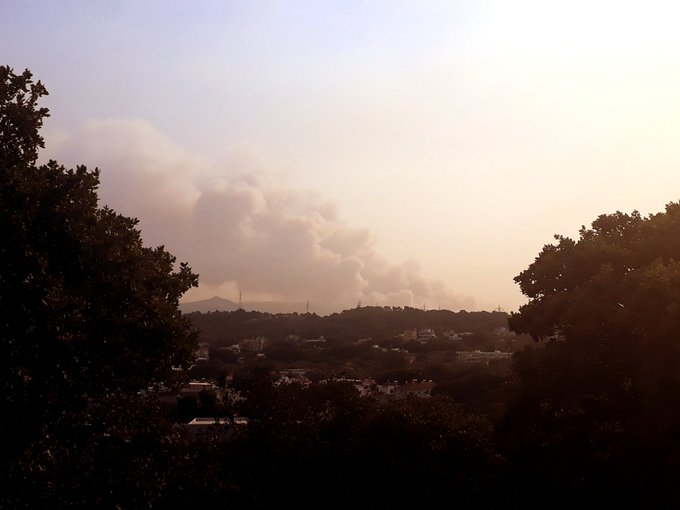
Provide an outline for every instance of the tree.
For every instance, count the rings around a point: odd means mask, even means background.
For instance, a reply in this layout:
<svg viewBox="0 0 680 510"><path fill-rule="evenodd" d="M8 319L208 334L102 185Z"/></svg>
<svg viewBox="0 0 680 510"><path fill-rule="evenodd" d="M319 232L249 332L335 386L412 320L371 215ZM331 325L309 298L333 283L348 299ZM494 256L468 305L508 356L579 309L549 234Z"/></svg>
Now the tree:
<svg viewBox="0 0 680 510"><path fill-rule="evenodd" d="M500 466L489 442L490 425L486 420L464 415L449 400L413 398L382 402L369 397L361 397L350 381L312 385L307 388L297 384L262 387L250 395L241 410L251 419L248 427L239 440L218 445L224 469L218 478L222 481L231 480L243 499L240 506L246 508L269 508L275 506L293 506L299 508L435 508L448 498L455 498L456 506L464 508L495 508L492 489Z"/></svg>
<svg viewBox="0 0 680 510"><path fill-rule="evenodd" d="M532 264L514 279L530 300L509 318L513 331L531 334L543 347L516 354L515 371L517 376L515 398L504 423L507 444L512 446L515 460L550 466L538 473L546 486L558 487L571 497L590 498L591 503L615 490L630 504L632 497L650 497L651 493L677 505L680 496L668 482L680 473L680 449L675 438L680 428L680 409L676 403L680 384L680 203L668 203L665 212L642 217L639 213L600 215L588 229L582 226L578 240L556 235L556 244L546 245ZM645 476L639 476L640 466L644 466Z"/></svg>
<svg viewBox="0 0 680 510"><path fill-rule="evenodd" d="M155 384L174 385L182 368L188 367L196 347L195 334L178 308L180 296L198 281L186 263L179 264L163 247L144 247L136 219L128 218L98 204L99 171L83 167L67 169L54 161L37 165L38 152L45 144L39 132L48 110L37 105L47 91L39 81L35 83L29 70L17 75L5 65L0 68L0 235L3 241L0 245L0 386L6 401L0 431L5 474L23 469L33 474L47 467L26 461L50 433L56 419L83 417L90 409L110 400L116 395L129 395ZM27 480L25 471L16 476Z"/></svg>

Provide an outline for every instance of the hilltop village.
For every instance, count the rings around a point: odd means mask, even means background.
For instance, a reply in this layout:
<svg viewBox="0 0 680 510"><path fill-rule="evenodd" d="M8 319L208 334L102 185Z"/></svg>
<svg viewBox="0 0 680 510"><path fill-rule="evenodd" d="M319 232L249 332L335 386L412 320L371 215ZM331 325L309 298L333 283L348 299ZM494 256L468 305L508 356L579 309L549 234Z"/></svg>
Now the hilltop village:
<svg viewBox="0 0 680 510"><path fill-rule="evenodd" d="M503 410L503 387L511 373L511 358L514 352L534 343L529 337L511 332L507 327L507 314L503 312L454 312L446 310L426 311L413 308L377 307L359 307L323 318L314 314L272 314L239 310L229 312L187 313L198 334L199 346L194 364L188 371L190 382L177 393L166 393L161 399L168 405L177 404L177 419L189 425L203 428L216 423L213 417L240 416L244 391L257 384L268 384L274 387L297 385L304 387L334 383L343 383L354 388L360 396L385 400L402 399L410 397L427 398L438 395L451 397L460 407L495 416Z"/></svg>

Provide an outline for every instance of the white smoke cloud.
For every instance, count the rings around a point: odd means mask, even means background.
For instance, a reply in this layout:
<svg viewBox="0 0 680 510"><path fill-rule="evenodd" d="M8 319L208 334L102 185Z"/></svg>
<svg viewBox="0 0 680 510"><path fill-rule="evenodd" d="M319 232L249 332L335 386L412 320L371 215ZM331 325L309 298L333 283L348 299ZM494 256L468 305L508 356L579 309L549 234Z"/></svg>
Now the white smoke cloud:
<svg viewBox="0 0 680 510"><path fill-rule="evenodd" d="M474 308L474 299L451 294L441 282L423 278L416 262L392 264L375 252L373 235L367 230L349 227L339 219L334 205L314 193L288 189L273 177L251 151L236 151L219 165L201 159L173 143L149 123L141 120L100 120L89 122L75 131L48 134L47 151L51 157L69 166L84 164L101 169L100 201L123 214L139 218L145 243L153 246L163 244L180 260L187 261L200 277L200 288L187 293L187 298L198 299L218 295L234 300L237 291L243 291L250 300L311 301L323 309L339 311L358 303L398 306L439 306L456 310Z"/></svg>

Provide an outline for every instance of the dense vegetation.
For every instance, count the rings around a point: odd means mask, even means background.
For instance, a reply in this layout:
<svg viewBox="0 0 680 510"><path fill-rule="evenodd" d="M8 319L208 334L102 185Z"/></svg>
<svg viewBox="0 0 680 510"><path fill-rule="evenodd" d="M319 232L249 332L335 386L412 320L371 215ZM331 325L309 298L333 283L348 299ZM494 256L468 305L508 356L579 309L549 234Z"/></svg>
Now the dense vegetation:
<svg viewBox="0 0 680 510"><path fill-rule="evenodd" d="M502 426L507 444L512 446L511 460L551 493L566 501L606 501L614 493L629 505L644 506L657 497L672 507L680 504L680 494L674 481L680 474L680 449L676 438L680 428L680 407L677 400L680 382L680 203L669 203L664 212L644 218L638 213L601 215L588 228L582 227L578 241L556 235L557 244L545 246L534 262L515 279L530 301L510 318L514 330L529 333L545 345L544 349L524 352L516 357L517 395Z"/></svg>
<svg viewBox="0 0 680 510"><path fill-rule="evenodd" d="M664 212L643 218L638 213L602 215L575 240L558 236L516 280L530 301L508 320L513 331L536 338L532 348L515 343L513 364L461 365L451 344L441 341L402 345L393 352L394 335L411 328L470 330L469 346L495 342L481 323L505 326L505 314L387 309L358 309L324 319L314 316L274 316L242 312L185 317L178 310L178 298L198 280L162 248L144 248L135 221L97 204L98 171L35 163L43 140L38 133L47 111L37 103L47 90L27 72L17 75L9 67L0 67L0 358L4 411L0 428L1 508L357 508L456 507L490 509L540 505L561 508L625 507L674 507L680 504L680 451L676 438L680 428L680 261L680 203L670 203ZM213 346L212 357L234 372L229 384L240 390L241 401L219 402L204 391L195 409L224 420L200 435L191 434L173 406L162 407L160 390L174 387L190 374L198 333ZM333 371L392 380L416 375L438 380L431 398L384 399L360 396L353 382L327 376ZM261 356L242 360L218 348L257 334L276 339ZM319 371L314 384L273 385L275 369L307 364ZM306 337L328 336L323 350L286 340L288 334ZM492 412L483 403L503 403ZM371 343L354 342L370 335Z"/></svg>
<svg viewBox="0 0 680 510"><path fill-rule="evenodd" d="M254 311L216 312L203 313L195 312L186 315L201 331L201 340L216 345L229 345L241 339L253 336L262 336L274 340L281 339L288 335L297 335L307 338L316 338L320 336L340 340L355 340L359 338L370 338L376 341L388 340L409 329L431 328L439 332L450 330L490 334L498 327L507 327L508 315L504 312L476 312L441 310L424 310L408 307L378 307L369 306L356 308L327 316L319 316L315 314L273 314Z"/></svg>
<svg viewBox="0 0 680 510"><path fill-rule="evenodd" d="M68 169L53 161L38 166L38 149L44 145L39 130L48 110L38 107L39 98L47 93L41 82L34 82L29 71L17 75L9 67L0 67L0 318L0 385L3 397L3 417L0 421L0 461L3 486L12 490L0 492L1 508L85 506L110 500L111 484L120 487L115 466L120 462L131 467L126 479L138 478L143 484L160 476L144 467L155 458L144 451L164 442L163 428L153 429L146 420L151 411L136 395L140 387L178 384L178 375L191 364L196 346L195 333L177 308L180 296L198 281L186 263L176 266L174 257L162 248L145 248L135 221L97 203L98 170ZM101 487L94 500L80 490L96 482ZM136 506L148 497L138 490L128 505Z"/></svg>
<svg viewBox="0 0 680 510"><path fill-rule="evenodd" d="M506 329L508 315L501 312L477 312L427 311L412 308L362 307L325 317L308 314L271 314L245 311L202 313L194 313L187 315L200 332L198 341L207 348L207 359L199 359L189 372L192 378L212 381L219 385L238 386L241 380L250 379L252 372L271 375L287 369L305 370L307 378L313 381L345 379L370 379L382 384L396 381L401 384L415 380L435 382L433 394L451 397L459 407L487 415L497 415L503 407L505 399L504 388L511 374L510 359L498 359L483 363L471 363L457 359L457 351L473 350L515 352L532 343L531 337L512 334ZM438 336L424 340L402 338L403 326L413 326L411 333L418 331L415 325L432 325L440 327ZM238 345L236 338L262 337L266 333L272 334L258 350L245 350L237 354L230 348ZM453 339L448 335L453 331L462 332ZM463 327L473 327L474 331L465 331ZM210 329L206 335L204 325Z"/></svg>

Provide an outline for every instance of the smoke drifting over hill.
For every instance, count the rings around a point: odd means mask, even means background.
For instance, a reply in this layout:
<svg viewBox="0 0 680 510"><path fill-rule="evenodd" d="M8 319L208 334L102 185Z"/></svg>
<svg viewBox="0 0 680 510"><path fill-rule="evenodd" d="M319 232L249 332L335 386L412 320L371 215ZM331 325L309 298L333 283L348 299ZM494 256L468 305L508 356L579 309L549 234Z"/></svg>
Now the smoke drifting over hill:
<svg viewBox="0 0 680 510"><path fill-rule="evenodd" d="M187 298L196 299L218 295L233 299L241 292L250 300L308 300L328 308L344 309L361 301L367 304L442 307L452 309L474 309L473 298L454 295L440 282L424 278L417 263L410 261L394 264L376 252L371 231L347 226L338 215L335 206L314 193L286 188L250 150L236 151L219 164L202 160L177 146L145 120L99 120L90 122L73 132L54 132L48 136L47 151L50 156L69 166L82 163L102 170L100 196L102 202L123 214L139 218L145 242L150 245L164 245L181 260L186 260L200 276L200 288L189 293Z"/></svg>

